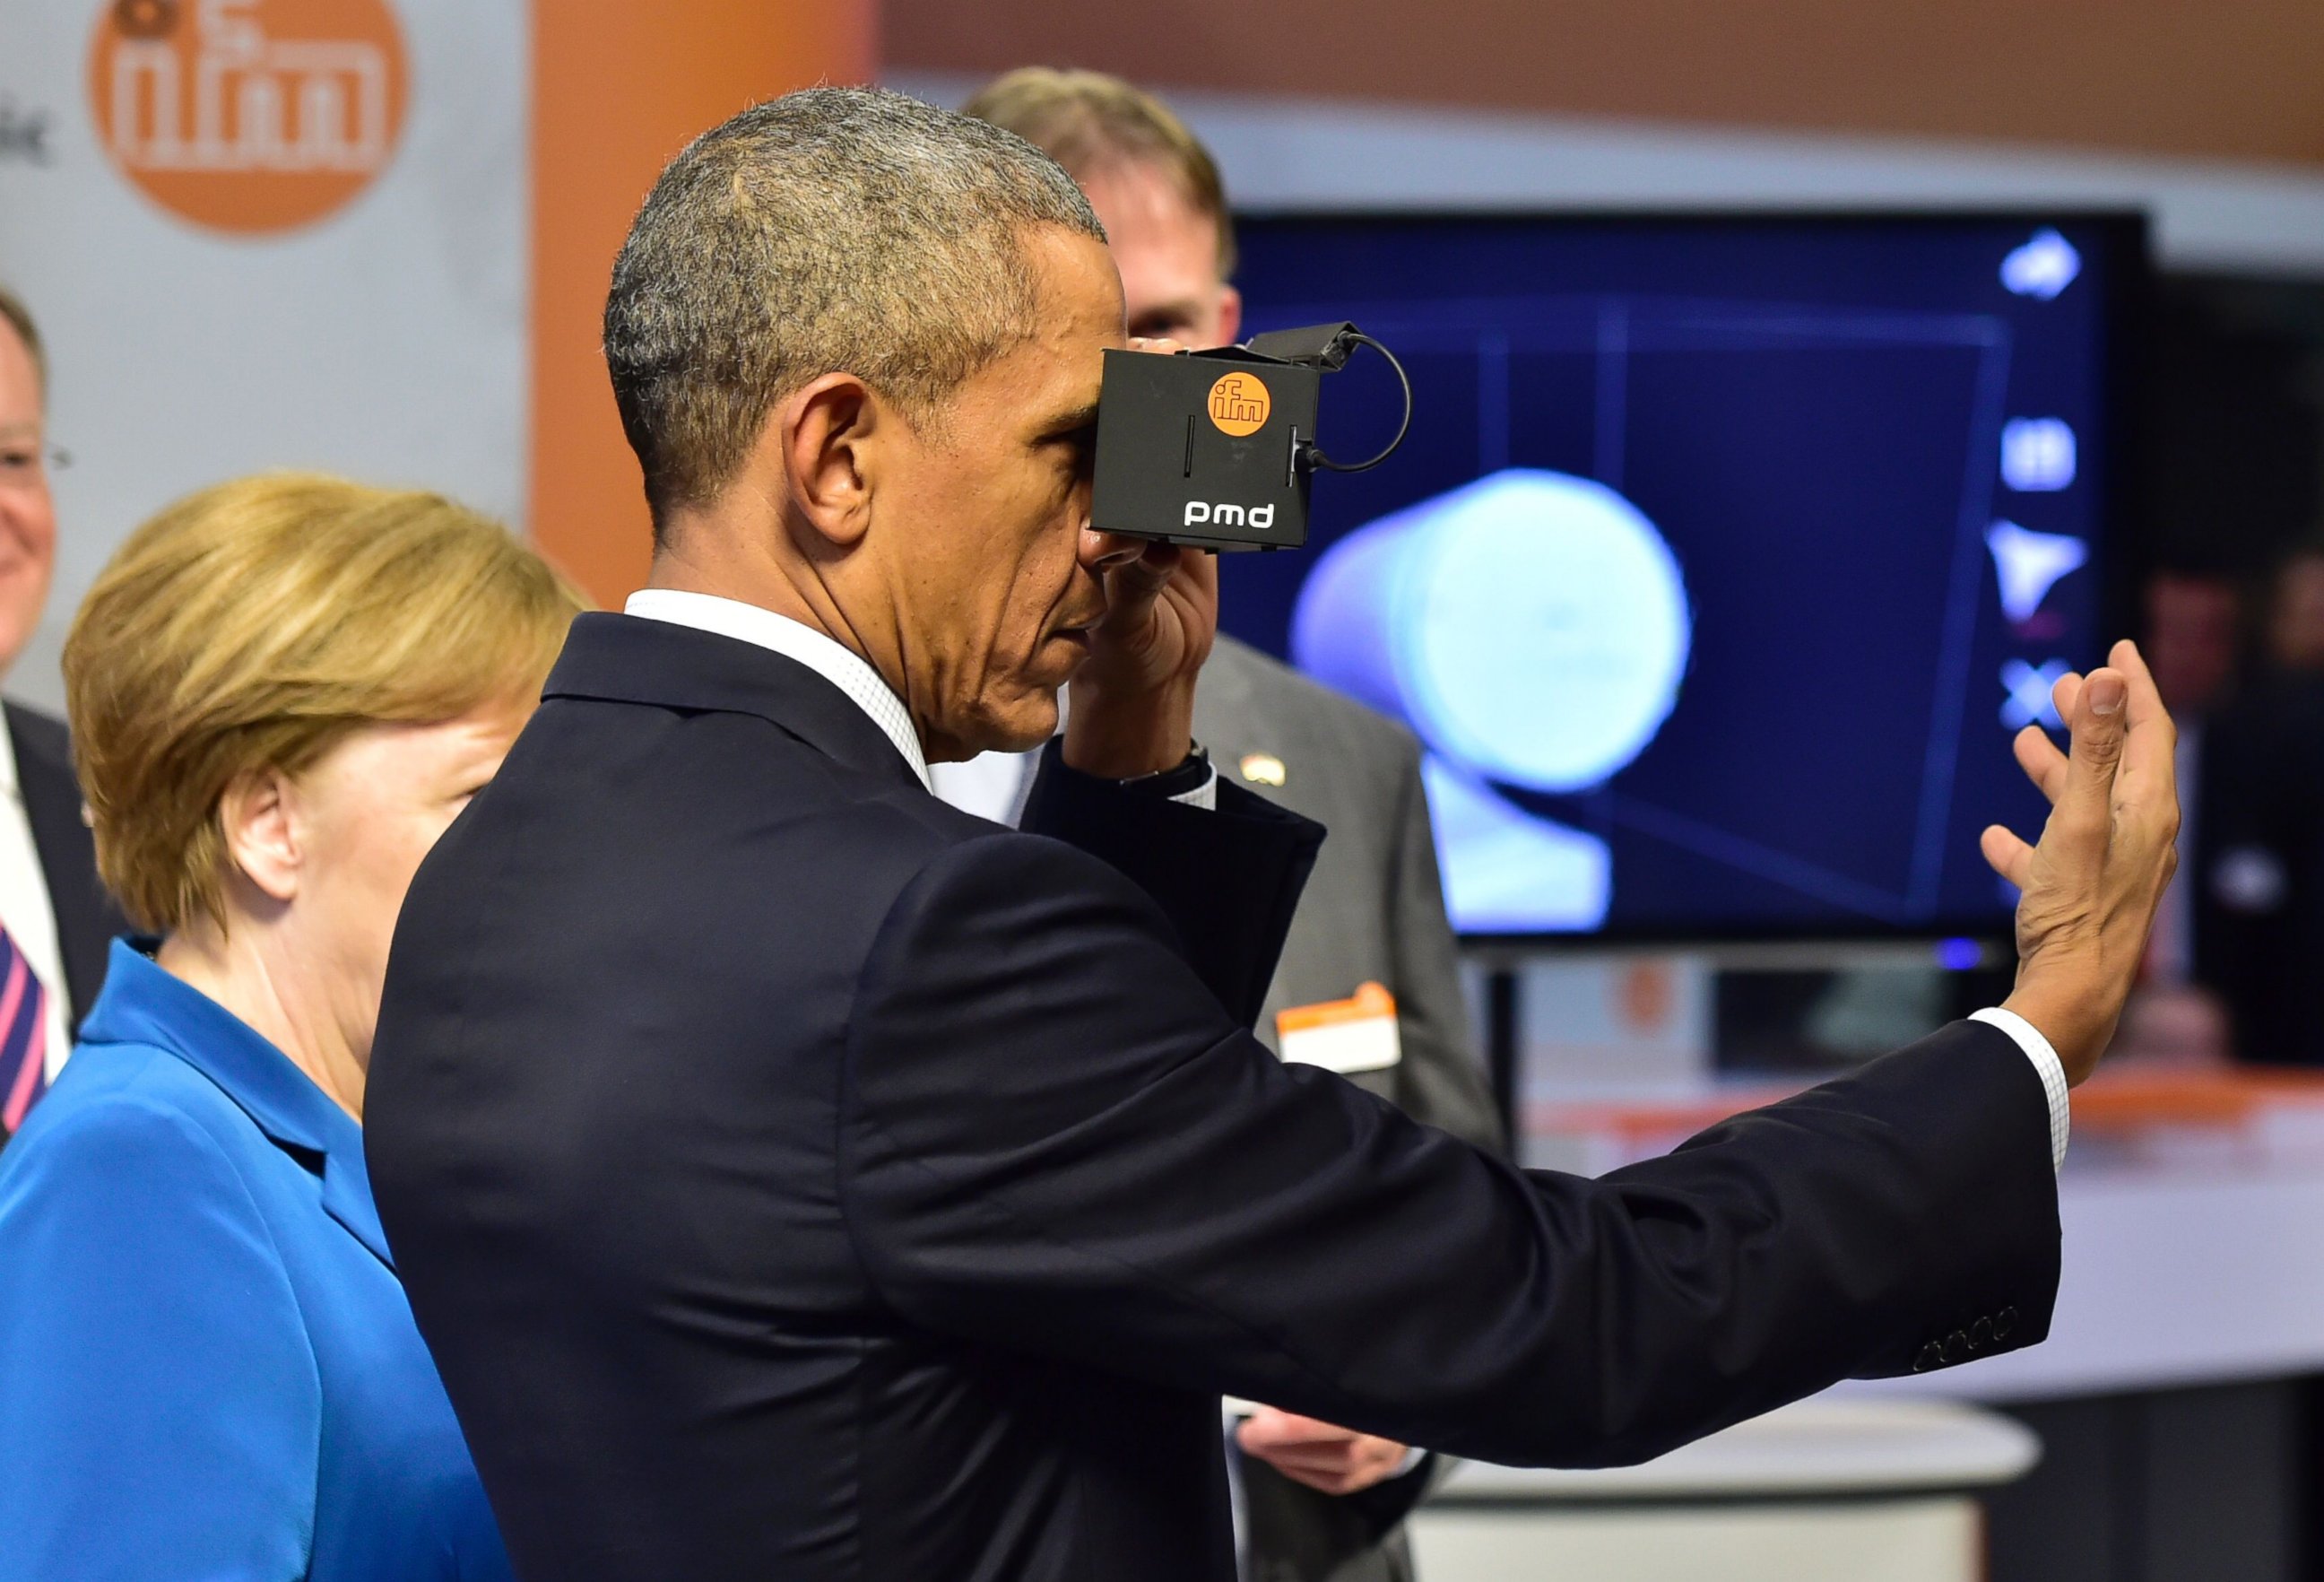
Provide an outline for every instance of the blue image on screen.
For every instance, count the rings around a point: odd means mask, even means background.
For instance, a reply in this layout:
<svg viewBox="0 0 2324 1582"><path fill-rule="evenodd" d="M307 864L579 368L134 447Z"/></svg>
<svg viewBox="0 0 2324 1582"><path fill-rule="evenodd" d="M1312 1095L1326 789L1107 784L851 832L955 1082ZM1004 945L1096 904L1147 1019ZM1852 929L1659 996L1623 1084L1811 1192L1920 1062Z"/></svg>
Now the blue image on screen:
<svg viewBox="0 0 2324 1582"><path fill-rule="evenodd" d="M1416 412L1404 449L1374 473L1319 477L1306 552L1234 557L1222 573L1225 628L1409 724L1420 736L1449 907L1463 932L1666 938L2005 932L2011 899L1978 852L1984 824L2037 829L2044 808L2012 761L2010 737L2027 722L2052 724L2047 684L2100 654L2097 571L2109 444L2110 280L2135 262L2136 231L2117 221L1986 216L1872 219L1265 218L1243 223L1241 284L1252 331L1349 318L1394 349L1412 375ZM1362 357L1325 382L1321 440L1334 454L1364 454L1395 426L1395 382Z"/></svg>

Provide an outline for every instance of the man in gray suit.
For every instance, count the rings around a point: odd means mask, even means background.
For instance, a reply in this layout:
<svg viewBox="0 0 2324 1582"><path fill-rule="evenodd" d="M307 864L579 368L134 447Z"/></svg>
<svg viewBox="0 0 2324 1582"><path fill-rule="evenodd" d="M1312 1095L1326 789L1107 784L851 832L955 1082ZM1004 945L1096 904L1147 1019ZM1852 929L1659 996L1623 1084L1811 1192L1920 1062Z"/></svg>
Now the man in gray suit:
<svg viewBox="0 0 2324 1582"><path fill-rule="evenodd" d="M1204 669L1195 704L1194 734L1221 774L1239 777L1330 830L1268 994L1258 1033L1286 1058L1326 1064L1422 1120L1487 1147L1500 1143L1497 1116L1471 1037L1443 904L1416 740L1400 726L1222 634ZM1115 78L1030 68L998 79L964 107L1040 145L1075 176L1106 228L1124 288L1130 334L1203 347L1230 344L1240 327L1240 300L1231 283L1233 241L1217 166L1188 129L1158 101ZM1388 1440L1263 1408L1234 1429L1238 1524L1250 1582L1391 1582L1412 1576L1400 1523L1428 1486L1434 1462ZM1030 782L1034 756L993 754L964 764L935 766L936 792L969 810L1012 823ZM1392 1017L1351 1002L1364 984L1379 984L1394 1001Z"/></svg>

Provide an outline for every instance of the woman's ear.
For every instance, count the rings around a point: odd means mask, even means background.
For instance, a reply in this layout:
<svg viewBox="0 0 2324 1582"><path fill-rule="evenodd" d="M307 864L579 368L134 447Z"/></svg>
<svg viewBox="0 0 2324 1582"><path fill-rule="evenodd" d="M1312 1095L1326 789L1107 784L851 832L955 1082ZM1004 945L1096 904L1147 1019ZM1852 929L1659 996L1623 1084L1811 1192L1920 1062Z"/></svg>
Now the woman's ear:
<svg viewBox="0 0 2324 1582"><path fill-rule="evenodd" d="M281 771L270 768L238 776L221 797L217 813L228 856L243 877L263 895L277 902L289 903L298 893L302 856L301 829L296 786Z"/></svg>
<svg viewBox="0 0 2324 1582"><path fill-rule="evenodd" d="M871 482L876 449L892 424L867 385L853 375L836 373L822 375L786 400L769 426L767 438L780 447L781 475L796 512L816 537L835 550L853 547L868 529L871 517Z"/></svg>

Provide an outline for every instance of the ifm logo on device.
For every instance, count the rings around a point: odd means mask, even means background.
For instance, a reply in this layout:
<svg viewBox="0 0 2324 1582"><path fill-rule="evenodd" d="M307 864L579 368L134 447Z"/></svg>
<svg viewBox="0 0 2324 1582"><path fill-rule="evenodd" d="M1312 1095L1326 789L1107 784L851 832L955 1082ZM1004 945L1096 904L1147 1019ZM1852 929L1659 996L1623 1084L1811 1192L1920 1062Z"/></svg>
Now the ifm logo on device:
<svg viewBox="0 0 2324 1582"><path fill-rule="evenodd" d="M1273 404L1266 384L1250 373L1236 371L1219 378L1211 387L1208 398L1208 415L1212 423L1222 432L1236 438L1247 438L1266 425ZM1201 520L1189 515L1188 522Z"/></svg>

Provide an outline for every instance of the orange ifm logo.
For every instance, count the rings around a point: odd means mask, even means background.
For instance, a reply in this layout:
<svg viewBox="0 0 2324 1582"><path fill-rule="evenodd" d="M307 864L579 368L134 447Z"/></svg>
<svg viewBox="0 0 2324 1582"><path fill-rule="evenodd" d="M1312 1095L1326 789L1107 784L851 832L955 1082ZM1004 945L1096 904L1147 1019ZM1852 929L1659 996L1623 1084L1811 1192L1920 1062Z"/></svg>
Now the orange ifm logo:
<svg viewBox="0 0 2324 1582"><path fill-rule="evenodd" d="M1208 394L1208 414L1213 425L1232 437L1247 437L1266 424L1271 410L1271 399L1267 385L1256 376L1240 371L1224 375L1213 384Z"/></svg>
<svg viewBox="0 0 2324 1582"><path fill-rule="evenodd" d="M146 196L188 221L244 235L280 231L321 220L353 199L385 169L396 146L406 108L407 67L403 40L387 0L113 0L101 8L89 56L88 92L98 136L117 166Z"/></svg>

